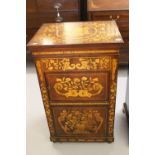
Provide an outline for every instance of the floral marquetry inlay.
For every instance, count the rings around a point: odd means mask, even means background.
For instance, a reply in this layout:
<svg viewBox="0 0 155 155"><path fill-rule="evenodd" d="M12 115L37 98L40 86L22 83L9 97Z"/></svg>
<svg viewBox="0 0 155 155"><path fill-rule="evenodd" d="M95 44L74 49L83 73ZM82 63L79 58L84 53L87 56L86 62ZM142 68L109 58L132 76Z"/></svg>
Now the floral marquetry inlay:
<svg viewBox="0 0 155 155"><path fill-rule="evenodd" d="M35 62L43 102L50 132L50 139L55 142L59 141L60 142L99 142L103 141L112 142L114 139L114 122L116 98L119 49L123 41L121 35L117 26L116 21L88 21L86 22L73 22L51 23L43 24L28 44L29 49L30 49Z"/></svg>
<svg viewBox="0 0 155 155"><path fill-rule="evenodd" d="M116 77L116 73L118 62L118 60L117 59L113 59L112 62L112 75L111 79L112 78L110 89L110 100L109 111L108 126L108 134L109 136L113 136L114 122L115 110L116 94L117 85L116 80L117 82Z"/></svg>
<svg viewBox="0 0 155 155"><path fill-rule="evenodd" d="M103 57L90 57L74 58L75 59L67 58L56 58L46 59L42 59L43 66L44 66L46 70L51 71L60 70L64 71L75 70L95 70L110 69L111 58L109 56L105 56ZM76 62L71 62L74 61Z"/></svg>
<svg viewBox="0 0 155 155"><path fill-rule="evenodd" d="M116 25L115 21L97 21L95 22L79 22L53 23L46 24L42 25L38 32L36 34L29 43L28 45L30 46L43 45L65 45L76 44L105 43L123 43L123 41L119 31Z"/></svg>
<svg viewBox="0 0 155 155"><path fill-rule="evenodd" d="M54 134L53 120L52 115L50 109L50 107L48 95L46 86L45 81L44 75L41 68L41 64L40 61L36 61L36 64L39 77L40 83L40 89L42 94L42 98L45 110L48 123L48 124L50 131L51 135L55 135Z"/></svg>
<svg viewBox="0 0 155 155"><path fill-rule="evenodd" d="M101 127L101 126L103 123L103 118L98 110L65 110L65 109L61 111L59 117L58 116L58 121L61 127L66 134L84 134L97 133Z"/></svg>
<svg viewBox="0 0 155 155"><path fill-rule="evenodd" d="M84 76L80 78L67 78L65 77L61 78L57 78L55 83L54 88L57 94L64 96L68 98L69 97L86 97L90 98L99 94L102 92L103 88L102 84L99 83L99 79L98 78L84 77Z"/></svg>

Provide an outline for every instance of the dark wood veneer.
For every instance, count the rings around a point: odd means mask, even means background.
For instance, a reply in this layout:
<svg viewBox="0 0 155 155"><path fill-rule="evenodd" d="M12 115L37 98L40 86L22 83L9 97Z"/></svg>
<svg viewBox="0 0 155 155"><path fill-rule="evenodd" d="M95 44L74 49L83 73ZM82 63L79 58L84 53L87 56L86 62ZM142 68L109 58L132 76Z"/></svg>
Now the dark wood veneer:
<svg viewBox="0 0 155 155"><path fill-rule="evenodd" d="M31 50L32 56L35 62L44 106L45 110L50 133L50 139L54 142L114 142L114 136L113 132L114 128L115 106L116 100L117 74L119 50L123 42L121 35L115 21L102 21L100 22L79 22L52 24L53 23L44 24L35 35L28 44L28 48ZM74 27L75 32L73 33L70 27ZM61 33L55 33L55 30ZM93 34L93 37L89 36Z"/></svg>

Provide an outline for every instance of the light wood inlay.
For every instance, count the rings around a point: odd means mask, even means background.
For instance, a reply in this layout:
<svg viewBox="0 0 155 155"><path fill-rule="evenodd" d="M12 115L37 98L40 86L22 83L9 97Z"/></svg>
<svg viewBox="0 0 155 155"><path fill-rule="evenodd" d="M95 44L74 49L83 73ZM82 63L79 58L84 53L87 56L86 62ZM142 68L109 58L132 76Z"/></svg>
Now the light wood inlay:
<svg viewBox="0 0 155 155"><path fill-rule="evenodd" d="M36 46L41 45L39 46L59 45L64 45L83 44L103 43L122 43L123 41L119 31L114 21L106 21L102 22L99 21L95 22L69 22L63 23L57 24L59 23L49 24L43 24L39 30L36 34L28 44L28 46Z"/></svg>
<svg viewBox="0 0 155 155"><path fill-rule="evenodd" d="M50 24L44 24L29 43L29 47L32 53L36 66L42 97L47 119L50 132L50 140L56 142L106 142L114 142L114 137L113 133L114 127L115 108L116 98L117 74L119 49L123 41L115 21L107 21L99 22L90 22Z"/></svg>

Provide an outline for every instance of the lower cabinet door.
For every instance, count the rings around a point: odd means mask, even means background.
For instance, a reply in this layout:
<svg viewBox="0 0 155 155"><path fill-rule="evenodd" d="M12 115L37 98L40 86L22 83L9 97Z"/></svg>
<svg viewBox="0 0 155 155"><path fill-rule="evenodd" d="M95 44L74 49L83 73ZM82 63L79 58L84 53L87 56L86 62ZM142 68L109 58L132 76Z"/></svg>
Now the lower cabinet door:
<svg viewBox="0 0 155 155"><path fill-rule="evenodd" d="M87 139L85 138L92 139L96 139L107 136L106 135L107 130L107 121L108 107L106 106L55 106L51 108L51 109L53 116L54 125L55 133L56 134L55 137L60 138L75 138Z"/></svg>

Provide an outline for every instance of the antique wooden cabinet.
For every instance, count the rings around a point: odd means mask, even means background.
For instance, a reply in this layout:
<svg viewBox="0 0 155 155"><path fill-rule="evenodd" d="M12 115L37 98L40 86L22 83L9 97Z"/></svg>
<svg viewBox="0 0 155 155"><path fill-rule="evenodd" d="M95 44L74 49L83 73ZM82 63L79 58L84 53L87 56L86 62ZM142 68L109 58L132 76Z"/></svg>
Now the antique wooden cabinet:
<svg viewBox="0 0 155 155"><path fill-rule="evenodd" d="M121 48L120 51L119 64L122 65L128 65L129 63L129 1L127 0L87 0L88 20L97 21L111 20L115 20L116 21L122 36L124 41L124 43Z"/></svg>
<svg viewBox="0 0 155 155"><path fill-rule="evenodd" d="M117 72L119 49L123 41L115 21L106 21L102 22L77 22L65 23L43 24L39 30L28 44L28 46L32 53L36 66L41 91L49 128L51 141L58 142L112 142L114 139L113 135L114 123L117 79Z"/></svg>

